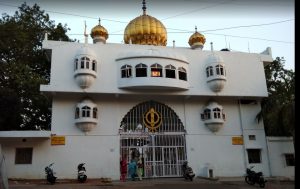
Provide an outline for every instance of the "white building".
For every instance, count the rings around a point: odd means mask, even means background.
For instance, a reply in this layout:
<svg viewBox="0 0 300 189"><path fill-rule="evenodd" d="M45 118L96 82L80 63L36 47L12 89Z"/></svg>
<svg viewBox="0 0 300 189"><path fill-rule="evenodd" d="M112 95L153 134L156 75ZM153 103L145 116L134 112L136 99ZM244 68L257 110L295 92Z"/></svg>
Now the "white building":
<svg viewBox="0 0 300 189"><path fill-rule="evenodd" d="M146 14L146 8L144 3L143 14L130 22L125 29L124 36L125 44L116 44L106 43L109 33L100 23L92 29L93 44L44 40L43 47L51 58L51 80L49 85L40 85L41 92L52 97L52 124L51 131L10 132L0 132L2 151L6 158L7 173L9 178L44 178L44 167L53 162L55 163L53 167L59 178L76 178L77 165L82 162L86 162L87 174L89 178L109 177L113 179L120 179L120 159L125 156L128 161L133 158L143 158L145 178L160 177L181 177L181 164L187 160L197 176L214 177L226 177L243 176L247 167L254 165L256 171L261 171L267 176L272 176L269 156L263 123L258 123L255 118L260 111L260 100L268 95L264 71L264 66L273 61L270 48L261 54L225 51L201 51L206 38L196 30L189 40L190 48L166 47L167 34L166 29L160 21ZM132 158L132 152L137 155Z"/></svg>

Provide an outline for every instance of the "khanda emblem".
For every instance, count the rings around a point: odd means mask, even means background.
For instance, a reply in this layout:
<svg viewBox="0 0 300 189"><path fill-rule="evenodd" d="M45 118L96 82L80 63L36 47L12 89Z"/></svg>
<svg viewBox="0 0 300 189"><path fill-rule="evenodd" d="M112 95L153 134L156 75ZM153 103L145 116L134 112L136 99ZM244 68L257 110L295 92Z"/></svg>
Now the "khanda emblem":
<svg viewBox="0 0 300 189"><path fill-rule="evenodd" d="M160 113L155 111L155 110L156 109L152 108L147 112L145 113L143 117L143 121L144 125L148 128L150 132L154 132L161 126L162 122L162 118Z"/></svg>

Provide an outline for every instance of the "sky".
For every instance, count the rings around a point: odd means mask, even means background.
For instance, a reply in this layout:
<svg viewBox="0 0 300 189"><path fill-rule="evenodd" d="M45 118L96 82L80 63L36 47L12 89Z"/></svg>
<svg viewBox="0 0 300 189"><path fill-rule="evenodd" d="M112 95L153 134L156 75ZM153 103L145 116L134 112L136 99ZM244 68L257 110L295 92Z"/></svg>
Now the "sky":
<svg viewBox="0 0 300 189"><path fill-rule="evenodd" d="M195 32L195 26L197 26L197 31L201 33L207 38L203 50L210 50L210 42L213 42L214 50L220 50L227 47L233 51L256 53L262 53L267 47L271 47L273 60L277 57L282 57L286 60L285 64L285 68L295 70L295 4L293 0L146 0L147 14L156 18L161 21L166 28L168 37L167 46L173 46L173 39L176 47L189 47L188 41L190 36ZM82 44L84 41L84 24L86 21L87 29L87 33L90 34L91 29L98 24L98 19L101 18L101 25L108 29L109 37L106 43L123 43L124 30L129 22L142 14L142 0L0 0L0 14L6 13L11 16L24 1L30 6L36 3L51 17L49 18L57 23L67 24L70 29L67 33L70 38L79 40ZM88 42L92 44L92 40L89 34Z"/></svg>

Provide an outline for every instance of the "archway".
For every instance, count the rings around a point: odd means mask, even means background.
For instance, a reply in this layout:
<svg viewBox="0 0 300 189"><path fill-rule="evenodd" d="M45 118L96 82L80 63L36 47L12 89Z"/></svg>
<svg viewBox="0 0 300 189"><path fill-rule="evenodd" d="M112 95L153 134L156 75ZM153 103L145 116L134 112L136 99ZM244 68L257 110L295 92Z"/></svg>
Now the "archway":
<svg viewBox="0 0 300 189"><path fill-rule="evenodd" d="M128 162L132 159L137 160L141 157L143 164L144 172L143 177L147 178L156 177L178 177L182 175L181 168L182 163L186 160L186 152L185 129L179 117L171 108L164 104L154 101L148 101L139 104L131 109L123 118L120 127L120 154L122 158L126 157Z"/></svg>

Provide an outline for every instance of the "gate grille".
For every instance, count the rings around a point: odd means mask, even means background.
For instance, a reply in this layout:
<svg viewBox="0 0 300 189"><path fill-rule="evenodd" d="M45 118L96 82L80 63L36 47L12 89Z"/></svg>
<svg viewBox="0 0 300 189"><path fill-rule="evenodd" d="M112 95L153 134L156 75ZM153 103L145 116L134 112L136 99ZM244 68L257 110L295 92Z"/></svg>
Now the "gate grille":
<svg viewBox="0 0 300 189"><path fill-rule="evenodd" d="M177 177L182 175L181 168L182 163L186 160L185 130L181 121L177 115L170 107L155 101L149 101L140 104L131 109L122 120L120 128L120 146L121 158L126 158L128 163L132 159L136 161L141 157L143 164L143 177L149 178L154 177ZM156 128L149 126L153 123L160 123ZM149 120L149 125L145 122L145 118ZM161 119L160 121L156 121L156 119ZM147 118L146 115L150 115Z"/></svg>

